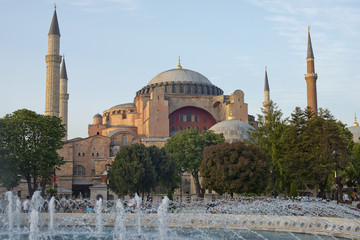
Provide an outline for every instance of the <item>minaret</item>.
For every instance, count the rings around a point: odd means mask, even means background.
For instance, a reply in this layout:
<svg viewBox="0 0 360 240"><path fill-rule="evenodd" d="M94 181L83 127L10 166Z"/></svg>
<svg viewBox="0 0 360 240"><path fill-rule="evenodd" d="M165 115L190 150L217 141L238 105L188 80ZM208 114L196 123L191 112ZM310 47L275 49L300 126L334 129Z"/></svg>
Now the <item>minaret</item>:
<svg viewBox="0 0 360 240"><path fill-rule="evenodd" d="M67 75L65 60L64 56L63 55L62 67L61 65L60 82L60 90L59 109L59 116L62 120L62 122L65 126L66 131L64 140L67 140L68 130L68 126L67 128L68 122L68 103L69 95L67 91L67 84L68 80Z"/></svg>
<svg viewBox="0 0 360 240"><path fill-rule="evenodd" d="M45 115L59 116L59 90L60 74L60 70L61 56L59 55L60 47L60 33L56 11L56 4L55 7L54 12L50 28L48 35L48 54L45 59L47 67L46 72L46 90L45 111Z"/></svg>
<svg viewBox="0 0 360 240"><path fill-rule="evenodd" d="M317 114L317 96L316 81L318 76L315 72L314 57L313 52L310 35L310 27L308 27L308 38L307 55L307 59L306 57L307 63L307 74L305 74L305 77L307 85L307 106L311 108L314 113Z"/></svg>
<svg viewBox="0 0 360 240"><path fill-rule="evenodd" d="M269 111L270 99L270 92L267 73L267 68L265 65L265 75L264 92L264 99L263 106L265 109L265 113L266 115Z"/></svg>

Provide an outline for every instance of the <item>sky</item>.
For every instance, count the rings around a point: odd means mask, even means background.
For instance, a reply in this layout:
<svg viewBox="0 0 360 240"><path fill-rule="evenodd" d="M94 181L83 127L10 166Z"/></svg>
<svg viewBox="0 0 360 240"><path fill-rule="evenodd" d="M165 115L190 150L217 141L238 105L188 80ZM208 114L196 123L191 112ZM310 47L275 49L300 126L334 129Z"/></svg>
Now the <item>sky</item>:
<svg viewBox="0 0 360 240"><path fill-rule="evenodd" d="M119 104L133 102L136 92L145 86L159 73L176 67L180 55L182 67L201 73L228 95L238 89L244 92L249 114L256 116L260 113L264 96L264 72L267 67L271 98L287 118L297 107L306 108L306 84L304 76L306 68L307 33L310 28L317 78L318 107L329 109L335 118L350 126L354 121L354 113L360 114L360 73L359 69L360 57L360 1L356 0L194 0L171 1L167 0L61 0L56 1L44 0L0 0L0 81L1 85L0 104L0 118L18 109L26 108L43 114L45 109L45 98L47 39L55 2L61 35L61 54L65 55L68 79L69 105L69 139L77 137L87 137L88 124L92 124L93 116Z"/></svg>

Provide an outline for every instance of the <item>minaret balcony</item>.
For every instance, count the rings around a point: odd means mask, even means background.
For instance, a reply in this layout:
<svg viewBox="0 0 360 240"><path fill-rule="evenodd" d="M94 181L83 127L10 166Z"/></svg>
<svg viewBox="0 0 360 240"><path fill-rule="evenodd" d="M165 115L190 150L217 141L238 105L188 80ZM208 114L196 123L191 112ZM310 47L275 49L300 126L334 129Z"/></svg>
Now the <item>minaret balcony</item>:
<svg viewBox="0 0 360 240"><path fill-rule="evenodd" d="M315 77L317 79L318 76L317 73L308 73L303 75L305 75L305 78Z"/></svg>

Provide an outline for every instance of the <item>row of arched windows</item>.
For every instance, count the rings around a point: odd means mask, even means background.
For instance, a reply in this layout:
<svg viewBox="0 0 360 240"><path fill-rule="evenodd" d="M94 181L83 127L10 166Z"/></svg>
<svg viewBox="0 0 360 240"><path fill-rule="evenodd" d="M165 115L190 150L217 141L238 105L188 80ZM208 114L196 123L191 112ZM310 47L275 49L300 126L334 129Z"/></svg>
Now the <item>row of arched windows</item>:
<svg viewBox="0 0 360 240"><path fill-rule="evenodd" d="M177 130L175 127L176 126L171 126L171 132L180 131L186 129L182 126L179 126ZM195 126L194 130L195 128L198 132L199 131L199 127L197 126ZM188 129L189 129L193 128L190 126L185 127ZM203 130L207 130L206 125L205 127L204 125Z"/></svg>
<svg viewBox="0 0 360 240"><path fill-rule="evenodd" d="M122 135L121 140L122 141L121 146L125 146L129 145L127 143L127 135L123 134L125 135ZM117 139L115 138L114 137L111 141L111 145L116 146L114 145L118 145ZM137 142L135 138L132 138L131 143L132 144L136 144Z"/></svg>

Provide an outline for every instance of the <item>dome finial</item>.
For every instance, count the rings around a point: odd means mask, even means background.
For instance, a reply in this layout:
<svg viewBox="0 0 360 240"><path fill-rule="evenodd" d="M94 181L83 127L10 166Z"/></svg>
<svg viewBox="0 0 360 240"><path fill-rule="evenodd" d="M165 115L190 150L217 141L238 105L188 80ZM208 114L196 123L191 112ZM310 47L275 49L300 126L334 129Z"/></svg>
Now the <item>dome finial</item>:
<svg viewBox="0 0 360 240"><path fill-rule="evenodd" d="M235 116L234 118L233 114L231 109L230 114L228 118L228 120L235 120Z"/></svg>
<svg viewBox="0 0 360 240"><path fill-rule="evenodd" d="M177 69L182 69L182 67L180 63L180 55L178 58L178 64Z"/></svg>
<svg viewBox="0 0 360 240"><path fill-rule="evenodd" d="M356 114L355 112L355 123L354 121L353 126L359 126L359 122L358 124Z"/></svg>

